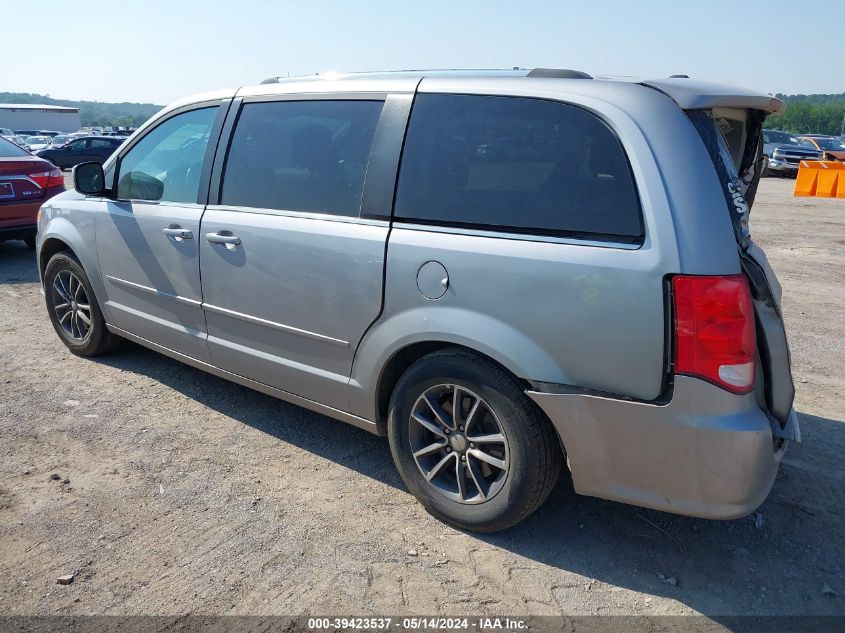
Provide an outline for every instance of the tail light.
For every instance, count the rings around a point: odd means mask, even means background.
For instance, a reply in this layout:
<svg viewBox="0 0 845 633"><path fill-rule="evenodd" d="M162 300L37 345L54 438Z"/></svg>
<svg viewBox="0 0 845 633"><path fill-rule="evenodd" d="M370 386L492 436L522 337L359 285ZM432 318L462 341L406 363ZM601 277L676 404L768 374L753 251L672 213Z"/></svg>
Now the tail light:
<svg viewBox="0 0 845 633"><path fill-rule="evenodd" d="M60 170L55 167L48 171L29 174L30 178L37 183L40 188L45 189L59 186L64 184L64 179Z"/></svg>
<svg viewBox="0 0 845 633"><path fill-rule="evenodd" d="M756 347L754 312L748 282L743 275L727 276L674 276L673 281L675 320L675 373L699 377L734 393L747 393L753 389Z"/></svg>

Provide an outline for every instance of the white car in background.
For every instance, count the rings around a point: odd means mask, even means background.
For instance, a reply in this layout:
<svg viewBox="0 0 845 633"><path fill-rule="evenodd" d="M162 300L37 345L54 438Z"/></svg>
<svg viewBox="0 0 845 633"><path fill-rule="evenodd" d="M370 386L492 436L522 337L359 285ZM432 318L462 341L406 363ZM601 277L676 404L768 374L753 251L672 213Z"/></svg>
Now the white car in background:
<svg viewBox="0 0 845 633"><path fill-rule="evenodd" d="M27 148L30 152L34 152L40 150L49 148L51 146L52 140L50 136L30 136L25 139L25 141Z"/></svg>

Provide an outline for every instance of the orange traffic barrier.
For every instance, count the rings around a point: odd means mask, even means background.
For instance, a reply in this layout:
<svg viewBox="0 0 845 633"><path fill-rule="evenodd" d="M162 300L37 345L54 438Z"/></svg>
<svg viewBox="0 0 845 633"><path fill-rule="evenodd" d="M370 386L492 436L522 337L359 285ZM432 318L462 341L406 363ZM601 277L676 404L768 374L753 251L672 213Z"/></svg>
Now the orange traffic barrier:
<svg viewBox="0 0 845 633"><path fill-rule="evenodd" d="M794 191L794 196L845 198L845 163L834 161L801 161L797 175Z"/></svg>

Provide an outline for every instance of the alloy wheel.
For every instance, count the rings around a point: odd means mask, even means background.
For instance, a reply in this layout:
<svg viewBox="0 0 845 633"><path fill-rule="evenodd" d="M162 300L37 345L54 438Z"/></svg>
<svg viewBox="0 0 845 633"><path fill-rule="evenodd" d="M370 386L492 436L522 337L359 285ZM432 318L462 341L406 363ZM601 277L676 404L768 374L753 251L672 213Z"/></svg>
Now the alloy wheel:
<svg viewBox="0 0 845 633"><path fill-rule="evenodd" d="M84 287L80 279L72 272L68 270L62 270L54 276L52 287L52 296L55 315L61 328L75 341L84 341L89 334L91 329L91 306Z"/></svg>
<svg viewBox="0 0 845 633"><path fill-rule="evenodd" d="M462 386L451 384L442 384L427 389L417 400L412 408L409 421L409 437L412 454L421 473L430 484L446 497L463 504L478 504L489 500L500 491L508 475L509 463L509 451L507 438L497 417L490 406L477 394Z"/></svg>

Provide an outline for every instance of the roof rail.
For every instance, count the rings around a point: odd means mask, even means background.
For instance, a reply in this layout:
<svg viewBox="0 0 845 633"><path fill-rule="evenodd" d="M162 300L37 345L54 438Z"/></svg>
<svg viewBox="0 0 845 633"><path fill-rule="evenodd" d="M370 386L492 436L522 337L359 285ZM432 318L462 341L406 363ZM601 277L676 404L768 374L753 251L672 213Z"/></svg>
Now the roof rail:
<svg viewBox="0 0 845 633"><path fill-rule="evenodd" d="M556 78L591 79L593 78L588 74L580 71L568 69L536 68L527 73L527 77Z"/></svg>
<svg viewBox="0 0 845 633"><path fill-rule="evenodd" d="M488 73L496 72L505 73L516 71L524 72L528 69L514 67L510 69L488 69L482 70L456 69L440 70L436 69L422 70L374 71L359 73L344 73L339 75L335 73L328 73L328 77L337 76L347 77L400 74L416 73L421 75L453 73L469 73L473 72ZM528 77L586 79L594 79L588 74L580 71L568 69L536 68L523 75ZM289 79L318 79L324 77L318 74L295 77L270 77L261 81L261 85L281 83Z"/></svg>

